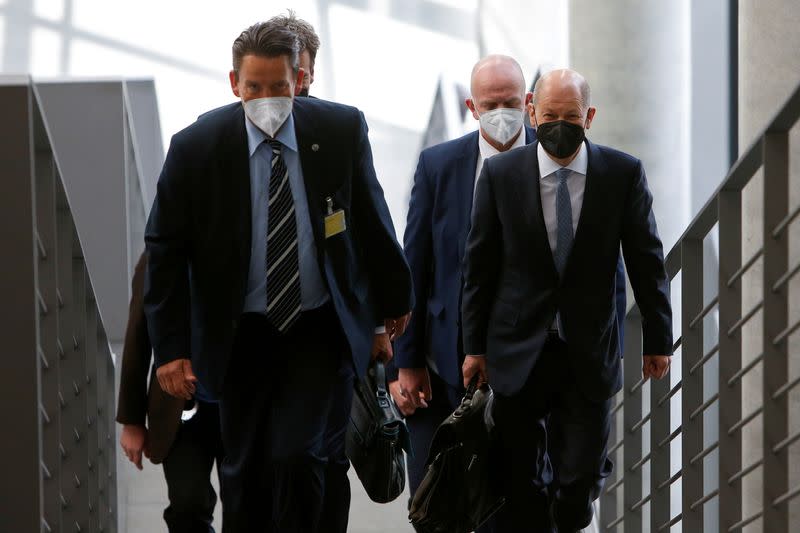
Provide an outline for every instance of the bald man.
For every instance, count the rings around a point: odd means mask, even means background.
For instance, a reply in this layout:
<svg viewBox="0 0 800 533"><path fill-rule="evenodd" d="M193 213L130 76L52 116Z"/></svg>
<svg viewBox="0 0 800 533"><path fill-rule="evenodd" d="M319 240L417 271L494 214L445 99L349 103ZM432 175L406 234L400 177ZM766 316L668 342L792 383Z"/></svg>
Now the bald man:
<svg viewBox="0 0 800 533"><path fill-rule="evenodd" d="M417 301L406 335L395 343L395 377L390 376L390 390L401 411L406 415L415 453L408 463L410 489L413 495L424 474L424 464L434 431L459 403L462 392L460 368L463 355L458 338L461 267L476 178L485 159L535 141L535 131L523 126L525 106L531 99L519 64L511 57L495 55L480 60L474 67L471 78L471 97L464 101L479 125L478 131L424 150L420 155L411 195L404 241L405 252L411 266Z"/></svg>
<svg viewBox="0 0 800 533"><path fill-rule="evenodd" d="M591 523L592 506L612 468L606 449L610 426L610 399L622 386L615 297L615 274L620 244L643 321L643 378L661 378L669 371L672 335L669 283L644 170L640 160L584 138L597 111L591 106L589 85L579 73L561 69L541 77L527 110L538 134L538 142L485 162L478 184L464 262L463 341L467 356L463 366L464 382L478 374L495 390L494 418L506 461L499 467L508 487L506 504L496 518L500 532L577 531Z"/></svg>

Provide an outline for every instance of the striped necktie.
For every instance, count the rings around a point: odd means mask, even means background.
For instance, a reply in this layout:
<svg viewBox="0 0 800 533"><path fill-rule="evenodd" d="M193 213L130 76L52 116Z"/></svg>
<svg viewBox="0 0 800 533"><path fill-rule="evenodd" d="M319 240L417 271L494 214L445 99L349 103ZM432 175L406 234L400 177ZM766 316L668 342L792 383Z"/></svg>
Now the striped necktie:
<svg viewBox="0 0 800 533"><path fill-rule="evenodd" d="M294 323L301 313L301 296L299 270L297 225L295 215L295 208L289 181L289 173L281 154L281 143L273 139L264 141L269 144L272 152L271 165L271 175L269 184L267 250L267 317L271 324L281 332L286 332Z"/></svg>

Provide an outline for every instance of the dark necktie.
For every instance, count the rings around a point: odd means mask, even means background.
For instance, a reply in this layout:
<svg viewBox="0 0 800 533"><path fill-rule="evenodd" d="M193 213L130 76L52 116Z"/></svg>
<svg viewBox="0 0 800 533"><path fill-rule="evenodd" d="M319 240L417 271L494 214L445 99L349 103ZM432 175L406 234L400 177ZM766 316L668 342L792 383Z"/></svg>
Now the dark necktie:
<svg viewBox="0 0 800 533"><path fill-rule="evenodd" d="M272 151L269 191L267 250L267 319L281 332L285 332L294 324L301 312L301 296L299 270L297 224L296 224L294 203L289 180L289 173L281 155L281 143L273 139L267 141Z"/></svg>
<svg viewBox="0 0 800 533"><path fill-rule="evenodd" d="M556 197L557 231L557 242L554 256L555 262L559 275L563 277L566 265L573 243L574 236L573 231L573 219L570 194L567 185L567 180L571 171L565 168L556 171L556 176L558 180L558 185Z"/></svg>

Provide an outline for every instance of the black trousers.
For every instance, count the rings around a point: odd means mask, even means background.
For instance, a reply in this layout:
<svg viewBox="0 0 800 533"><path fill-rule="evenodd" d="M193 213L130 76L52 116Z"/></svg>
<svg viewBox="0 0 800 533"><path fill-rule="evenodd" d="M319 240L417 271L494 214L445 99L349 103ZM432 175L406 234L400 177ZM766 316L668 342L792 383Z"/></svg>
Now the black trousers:
<svg viewBox="0 0 800 533"><path fill-rule="evenodd" d="M345 531L349 509L349 489L344 451L344 436L352 395L353 370L339 322L332 306L328 304L319 309L303 313L292 328L284 334L279 333L262 315L247 314L242 317L220 401L221 430L226 453L222 471L223 502L225 506L224 533L308 533Z"/></svg>
<svg viewBox="0 0 800 533"><path fill-rule="evenodd" d="M170 533L215 533L212 525L214 508L217 500L217 495L209 481L215 460L219 471L224 456L220 430L218 405L214 403L198 402L196 414L190 419L181 423L174 441L162 464L168 489L169 506L165 509L163 516Z"/></svg>
<svg viewBox="0 0 800 533"><path fill-rule="evenodd" d="M496 396L494 412L498 437L498 452L494 455L505 483L507 503L493 518L493 531L500 533L549 532L572 533L590 525L592 516L592 502L598 498L606 477L611 473L612 465L607 456L607 443L610 430L610 400L598 403L587 399L577 386L566 351L566 345L555 336L550 336L522 391L511 397Z"/></svg>

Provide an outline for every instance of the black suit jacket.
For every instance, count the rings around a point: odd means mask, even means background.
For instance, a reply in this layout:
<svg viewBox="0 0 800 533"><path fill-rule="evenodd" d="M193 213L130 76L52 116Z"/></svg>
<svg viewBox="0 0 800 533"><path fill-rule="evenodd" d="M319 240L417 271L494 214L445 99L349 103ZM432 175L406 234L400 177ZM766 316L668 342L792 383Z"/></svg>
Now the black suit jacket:
<svg viewBox="0 0 800 533"><path fill-rule="evenodd" d="M540 354L557 310L560 314L572 368L582 390L590 399L605 400L621 388L620 352L615 303L615 273L621 244L629 277L643 318L643 348L645 354L670 354L672 349L671 307L662 247L652 209L652 199L641 162L627 154L586 141L589 159L582 209L572 251L561 280L554 264L541 207L537 143L496 156L485 163L478 185L465 259L465 285L463 295L464 346L467 354L486 354L490 383L501 394L512 395L523 386Z"/></svg>
<svg viewBox="0 0 800 533"><path fill-rule="evenodd" d="M196 122L174 136L158 183L157 193L145 233L148 257L145 302L148 326L158 365L190 355L194 370L207 392L219 394L246 293L251 244L251 215L249 159L244 112L239 101L202 115ZM409 268L398 243L382 191L375 175L366 124L360 110L318 99L300 98L294 100L293 114L312 227L318 253L318 263L358 371L363 375L369 361L374 327L385 318L403 315L414 306ZM326 239L323 231L327 197L332 197L335 208L344 208L347 231Z"/></svg>
<svg viewBox="0 0 800 533"><path fill-rule="evenodd" d="M395 342L393 359L388 371L396 380L397 368L421 368L426 366L426 356L430 353L434 358L439 376L450 385L459 386L462 381L460 369L464 354L459 349L462 276L462 263L469 229L475 189L475 172L479 153L479 130L423 150L415 173L404 239L404 251L411 267L414 284L416 306L406 333ZM626 310L626 290L624 266L620 258L617 270L616 288L620 335ZM525 145L536 141L535 130L525 127Z"/></svg>

